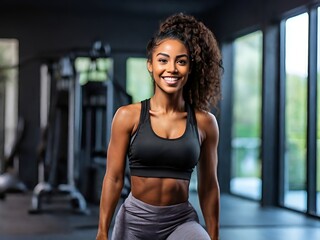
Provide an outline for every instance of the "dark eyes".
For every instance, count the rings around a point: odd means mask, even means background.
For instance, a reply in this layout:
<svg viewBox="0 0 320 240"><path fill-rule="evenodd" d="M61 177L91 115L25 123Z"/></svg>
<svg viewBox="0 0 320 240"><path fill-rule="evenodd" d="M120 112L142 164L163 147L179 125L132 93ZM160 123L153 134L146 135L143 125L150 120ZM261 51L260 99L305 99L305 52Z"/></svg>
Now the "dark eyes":
<svg viewBox="0 0 320 240"><path fill-rule="evenodd" d="M182 66L186 65L188 62L189 61L185 60L179 59L178 61L177 59L177 64L181 65ZM168 60L163 58L159 58L158 61L160 63L165 64L169 61Z"/></svg>
<svg viewBox="0 0 320 240"><path fill-rule="evenodd" d="M177 63L181 65L186 65L187 63L187 61L185 60L178 60Z"/></svg>
<svg viewBox="0 0 320 240"><path fill-rule="evenodd" d="M163 63L167 63L168 62L167 59L160 59L162 58L158 59L158 62Z"/></svg>

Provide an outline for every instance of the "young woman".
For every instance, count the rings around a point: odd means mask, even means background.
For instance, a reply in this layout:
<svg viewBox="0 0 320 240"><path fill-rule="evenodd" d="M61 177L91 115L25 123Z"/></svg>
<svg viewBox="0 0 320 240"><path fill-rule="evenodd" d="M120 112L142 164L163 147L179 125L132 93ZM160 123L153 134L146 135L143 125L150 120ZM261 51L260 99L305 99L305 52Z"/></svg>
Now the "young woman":
<svg viewBox="0 0 320 240"><path fill-rule="evenodd" d="M128 154L131 176L131 192L118 211L112 233L112 240L148 240L177 239L204 240L211 239L218 240L219 234L219 187L217 177L217 165L218 127L215 116L209 112L211 106L216 106L220 96L221 58L218 45L212 32L202 23L198 21L192 16L181 14L176 14L166 19L160 26L159 30L149 43L147 47L148 60L147 67L154 82L154 94L151 98L141 102L124 106L118 109L114 117L111 136L107 156L107 166L102 189L100 207L100 219L97 239L108 239L108 233L112 218L123 187L126 157ZM188 201L190 174L197 165L198 181L198 192L200 205L206 225L204 229L199 223L197 213Z"/></svg>

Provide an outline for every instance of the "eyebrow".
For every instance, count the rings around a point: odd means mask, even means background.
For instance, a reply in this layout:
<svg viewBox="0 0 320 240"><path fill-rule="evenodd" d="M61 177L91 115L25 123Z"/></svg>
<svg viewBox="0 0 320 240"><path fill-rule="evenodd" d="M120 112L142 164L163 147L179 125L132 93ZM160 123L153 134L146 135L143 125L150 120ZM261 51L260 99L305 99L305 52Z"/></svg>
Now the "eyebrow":
<svg viewBox="0 0 320 240"><path fill-rule="evenodd" d="M190 57L186 54L180 54L182 55L177 55L176 58L187 57L188 58ZM170 57L170 55L163 53L159 53L155 56L157 56L161 55L166 57Z"/></svg>

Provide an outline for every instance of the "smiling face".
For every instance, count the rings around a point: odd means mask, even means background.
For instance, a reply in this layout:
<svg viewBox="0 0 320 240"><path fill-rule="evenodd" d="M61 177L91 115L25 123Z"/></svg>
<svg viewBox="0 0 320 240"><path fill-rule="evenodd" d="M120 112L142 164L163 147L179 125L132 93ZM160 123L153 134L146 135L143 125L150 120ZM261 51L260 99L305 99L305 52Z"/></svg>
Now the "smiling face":
<svg viewBox="0 0 320 240"><path fill-rule="evenodd" d="M190 69L190 62L189 55L188 51L186 47L181 41L174 39L165 39L155 48L152 54L152 59L148 61L148 69L152 76L155 82L155 90L157 93L158 89L166 93L171 94L179 92L183 93L182 92L183 86L187 83L188 76Z"/></svg>

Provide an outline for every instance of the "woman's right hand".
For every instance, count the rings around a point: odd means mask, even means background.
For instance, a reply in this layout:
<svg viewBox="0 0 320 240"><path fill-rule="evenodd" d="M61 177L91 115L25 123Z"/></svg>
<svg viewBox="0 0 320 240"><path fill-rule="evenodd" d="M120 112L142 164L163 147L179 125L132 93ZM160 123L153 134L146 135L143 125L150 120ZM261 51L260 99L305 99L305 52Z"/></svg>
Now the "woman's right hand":
<svg viewBox="0 0 320 240"><path fill-rule="evenodd" d="M96 238L96 240L108 240L108 236L100 231L98 231Z"/></svg>

